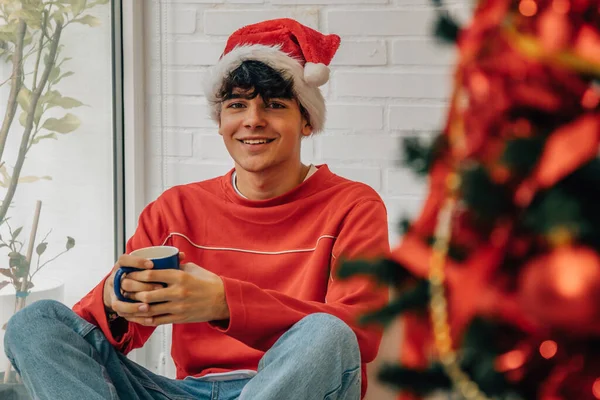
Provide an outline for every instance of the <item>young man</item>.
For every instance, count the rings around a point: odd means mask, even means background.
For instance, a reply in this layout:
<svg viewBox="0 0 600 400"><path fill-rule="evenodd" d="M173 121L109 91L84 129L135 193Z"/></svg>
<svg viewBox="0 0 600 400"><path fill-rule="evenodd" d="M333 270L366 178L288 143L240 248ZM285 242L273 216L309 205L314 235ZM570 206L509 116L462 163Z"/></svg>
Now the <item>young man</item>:
<svg viewBox="0 0 600 400"><path fill-rule="evenodd" d="M143 210L136 232L127 245L127 253L145 247L164 244L178 247L186 259L179 270L152 270L152 262L125 254L119 258L112 274L75 305L74 312L56 302L36 302L16 315L9 323L6 339L7 354L32 394L38 399L320 399L359 399L366 392L365 365L376 357L382 332L356 324L356 317L387 302L386 289L359 277L342 282L335 276L343 258L386 256L389 251L386 210L379 196L369 187L334 175L326 166L302 165L300 153L302 139L323 129L325 107L318 86L328 80L328 65L340 42L336 35L325 36L290 19L265 22L240 29L232 35L208 83L206 93L220 133L236 167L223 177L171 188ZM142 346L158 324L173 324L172 355L177 368L177 380L155 375L124 357L131 350ZM122 265L143 269L128 275L121 281L124 292L134 303L117 301L113 289L114 271Z"/></svg>

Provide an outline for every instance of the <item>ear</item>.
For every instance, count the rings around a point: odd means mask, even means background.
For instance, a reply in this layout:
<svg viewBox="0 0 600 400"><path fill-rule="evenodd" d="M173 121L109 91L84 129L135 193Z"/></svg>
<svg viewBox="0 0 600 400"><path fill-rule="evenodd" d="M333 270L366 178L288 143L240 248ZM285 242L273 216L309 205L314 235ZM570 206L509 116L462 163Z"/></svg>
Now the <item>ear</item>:
<svg viewBox="0 0 600 400"><path fill-rule="evenodd" d="M305 119L303 117L302 122L303 125L301 131L302 136L303 136L307 137L311 135L313 131L313 129L309 122Z"/></svg>
<svg viewBox="0 0 600 400"><path fill-rule="evenodd" d="M312 135L312 126L307 122L305 122L303 127L302 128L302 136L306 136L307 137L311 135Z"/></svg>

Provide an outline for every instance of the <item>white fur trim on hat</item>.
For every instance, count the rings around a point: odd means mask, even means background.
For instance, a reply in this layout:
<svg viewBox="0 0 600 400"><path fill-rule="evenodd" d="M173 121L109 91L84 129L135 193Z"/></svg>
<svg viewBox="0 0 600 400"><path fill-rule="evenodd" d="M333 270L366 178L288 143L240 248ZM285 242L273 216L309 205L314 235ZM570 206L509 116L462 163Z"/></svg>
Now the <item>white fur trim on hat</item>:
<svg viewBox="0 0 600 400"><path fill-rule="evenodd" d="M309 67L309 76L314 66L317 73L309 78L310 84L305 79L306 71L298 61L280 50L278 46L257 45L238 46L222 57L209 73L204 85L204 92L211 108L211 117L215 122L220 123L221 102L216 96L222 86L224 79L244 61L249 60L254 60L262 62L279 71L287 78L293 78L293 88L298 100L308 113L314 134L319 132L324 128L326 111L325 102L317 83L322 81L321 85L327 81L329 75L327 66L327 76L323 82L322 68L317 64L312 63L313 67Z"/></svg>
<svg viewBox="0 0 600 400"><path fill-rule="evenodd" d="M329 67L321 63L317 63L307 62L304 67L304 79L309 85L317 87L321 86L326 83L329 79L330 72Z"/></svg>

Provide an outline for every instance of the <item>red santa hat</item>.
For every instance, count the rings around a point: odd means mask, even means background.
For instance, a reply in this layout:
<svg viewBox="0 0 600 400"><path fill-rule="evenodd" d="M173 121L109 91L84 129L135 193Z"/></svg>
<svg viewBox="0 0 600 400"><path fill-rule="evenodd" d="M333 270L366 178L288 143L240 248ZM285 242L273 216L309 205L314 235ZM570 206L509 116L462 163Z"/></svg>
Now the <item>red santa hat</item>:
<svg viewBox="0 0 600 400"><path fill-rule="evenodd" d="M210 72L205 85L205 94L211 107L211 116L218 124L220 116L220 100L216 96L222 85L224 79L244 61L253 60L262 62L282 73L287 78L292 78L294 91L298 100L308 113L313 132L322 131L325 121L325 102L319 88L329 80L329 64L340 44L340 38L336 35L324 35L291 19L276 19L246 26L234 32L229 38L222 56Z"/></svg>

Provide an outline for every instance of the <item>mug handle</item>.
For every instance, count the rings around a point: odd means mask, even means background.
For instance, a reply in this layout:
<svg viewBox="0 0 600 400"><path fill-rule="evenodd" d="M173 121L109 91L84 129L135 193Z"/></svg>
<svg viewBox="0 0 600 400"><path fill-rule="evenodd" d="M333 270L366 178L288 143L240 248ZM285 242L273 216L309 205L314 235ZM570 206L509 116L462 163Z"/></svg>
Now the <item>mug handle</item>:
<svg viewBox="0 0 600 400"><path fill-rule="evenodd" d="M114 281L114 291L116 296L120 301L133 303L135 301L127 298L122 295L121 290L121 283L122 275L127 272L123 268L119 268L116 272L115 274Z"/></svg>

